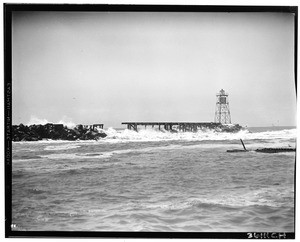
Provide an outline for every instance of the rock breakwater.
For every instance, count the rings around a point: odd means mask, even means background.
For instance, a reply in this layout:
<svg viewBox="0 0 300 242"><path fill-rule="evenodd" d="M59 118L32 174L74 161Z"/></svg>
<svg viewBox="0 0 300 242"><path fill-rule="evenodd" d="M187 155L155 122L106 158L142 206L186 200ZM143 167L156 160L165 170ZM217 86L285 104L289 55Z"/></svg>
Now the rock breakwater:
<svg viewBox="0 0 300 242"><path fill-rule="evenodd" d="M75 128L71 129L67 127L62 124L55 124L50 123L43 125L33 125L27 126L22 124L18 125L12 125L12 141L36 141L45 139L60 140L95 140L103 138L108 135L101 129L99 129L93 125L87 126L81 125L77 125Z"/></svg>

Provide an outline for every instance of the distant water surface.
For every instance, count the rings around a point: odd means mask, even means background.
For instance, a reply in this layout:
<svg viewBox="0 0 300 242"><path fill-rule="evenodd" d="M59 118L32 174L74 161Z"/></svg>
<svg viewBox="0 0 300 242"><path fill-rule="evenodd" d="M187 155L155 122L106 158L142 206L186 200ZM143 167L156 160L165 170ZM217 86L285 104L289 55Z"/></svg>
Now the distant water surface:
<svg viewBox="0 0 300 242"><path fill-rule="evenodd" d="M294 232L294 181L295 153L287 153L265 154L252 151L245 153L227 153L228 149L242 149L239 138L243 140L248 150L267 147L295 147L296 139L296 129L292 127L268 127L266 128L250 128L235 134L206 131L195 133L171 133L148 130L142 130L138 133L127 130L107 129L108 137L99 141L57 141L17 142L13 143L12 174L12 221L14 230L55 231L163 231L208 232L242 232L263 231Z"/></svg>

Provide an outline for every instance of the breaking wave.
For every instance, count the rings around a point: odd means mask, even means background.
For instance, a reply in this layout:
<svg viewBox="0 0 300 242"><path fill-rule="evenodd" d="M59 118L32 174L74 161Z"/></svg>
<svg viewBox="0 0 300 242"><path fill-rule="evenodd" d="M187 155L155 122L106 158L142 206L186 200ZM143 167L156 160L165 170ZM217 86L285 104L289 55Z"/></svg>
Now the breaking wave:
<svg viewBox="0 0 300 242"><path fill-rule="evenodd" d="M173 133L166 131L160 131L147 129L136 132L132 130L125 129L125 130L118 131L112 128L108 128L105 132L108 136L102 140L113 142L117 142L140 141L144 142L147 141L160 141L179 140L194 141L217 140L235 140L239 139L248 140L259 140L266 139L264 140L285 139L295 139L297 134L295 129L288 129L277 131L269 131L265 132L253 133L247 130L242 130L236 133L231 133L219 132L212 130L201 131L195 132L181 132Z"/></svg>
<svg viewBox="0 0 300 242"><path fill-rule="evenodd" d="M39 124L44 125L48 123L52 123L54 122L49 121L46 119L41 119L34 115L31 115L29 122L28 121L27 125L37 125ZM71 119L66 116L63 116L62 119L54 123L59 124L63 124L63 125L68 127L69 128L74 128L76 126L75 123L73 123Z"/></svg>

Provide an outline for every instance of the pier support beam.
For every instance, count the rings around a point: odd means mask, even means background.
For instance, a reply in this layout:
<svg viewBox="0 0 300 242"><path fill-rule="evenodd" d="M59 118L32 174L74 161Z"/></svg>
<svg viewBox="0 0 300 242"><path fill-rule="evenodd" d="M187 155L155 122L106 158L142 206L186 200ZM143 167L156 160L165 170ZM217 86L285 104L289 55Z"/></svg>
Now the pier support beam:
<svg viewBox="0 0 300 242"><path fill-rule="evenodd" d="M132 130L133 129L135 131L137 131L137 124L127 124L127 128L128 130Z"/></svg>
<svg viewBox="0 0 300 242"><path fill-rule="evenodd" d="M138 131L138 125L143 126L144 126L146 130L148 126L149 126L153 127L151 128L158 127L158 131L163 129L167 131L172 131L177 130L183 132L196 132L204 128L214 129L218 127L221 127L222 125L218 123L208 122L197 123L195 122L125 122L121 124L127 125L127 129L129 130L133 130Z"/></svg>

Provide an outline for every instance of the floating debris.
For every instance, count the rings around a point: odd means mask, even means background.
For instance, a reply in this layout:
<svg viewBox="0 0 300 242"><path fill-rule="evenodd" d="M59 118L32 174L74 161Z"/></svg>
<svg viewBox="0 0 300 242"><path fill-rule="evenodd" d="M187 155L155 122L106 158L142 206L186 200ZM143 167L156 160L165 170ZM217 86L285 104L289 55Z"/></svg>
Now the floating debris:
<svg viewBox="0 0 300 242"><path fill-rule="evenodd" d="M257 152L268 153L273 153L290 152L294 152L297 150L294 148L264 148L260 149L256 149L255 151ZM227 152L233 153L242 152L248 152L248 151L245 146L241 138L240 140L243 146L244 150L238 149L227 150ZM289 147L291 147L290 144Z"/></svg>
<svg viewBox="0 0 300 242"><path fill-rule="evenodd" d="M243 152L248 152L248 150L234 149L230 150L228 150L226 151L232 153Z"/></svg>
<svg viewBox="0 0 300 242"><path fill-rule="evenodd" d="M248 151L245 146L241 138L240 140L243 146L244 150L236 149L228 150L226 151L232 153L243 152L248 152Z"/></svg>
<svg viewBox="0 0 300 242"><path fill-rule="evenodd" d="M274 153L289 152L294 152L297 150L294 148L265 148L261 149L257 149L255 150L256 152L269 153Z"/></svg>

